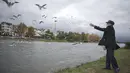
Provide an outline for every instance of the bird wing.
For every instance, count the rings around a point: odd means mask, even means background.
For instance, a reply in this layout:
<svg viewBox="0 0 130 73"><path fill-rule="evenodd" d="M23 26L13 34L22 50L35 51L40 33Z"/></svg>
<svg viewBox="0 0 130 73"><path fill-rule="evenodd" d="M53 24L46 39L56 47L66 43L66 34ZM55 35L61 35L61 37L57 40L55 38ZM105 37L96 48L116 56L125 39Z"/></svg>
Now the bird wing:
<svg viewBox="0 0 130 73"><path fill-rule="evenodd" d="M11 3L8 3L12 6L16 3L9 2Z"/></svg>
<svg viewBox="0 0 130 73"><path fill-rule="evenodd" d="M17 17L21 16L21 14L17 14L19 15Z"/></svg>
<svg viewBox="0 0 130 73"><path fill-rule="evenodd" d="M3 0L7 5L9 3L8 0Z"/></svg>
<svg viewBox="0 0 130 73"><path fill-rule="evenodd" d="M45 6L48 4L45 4L41 7L45 9L47 8Z"/></svg>
<svg viewBox="0 0 130 73"><path fill-rule="evenodd" d="M14 14L13 17L17 18L16 14L15 16Z"/></svg>
<svg viewBox="0 0 130 73"><path fill-rule="evenodd" d="M42 17L45 17L45 15L42 15Z"/></svg>
<svg viewBox="0 0 130 73"><path fill-rule="evenodd" d="M14 3L20 3L16 1L15 1Z"/></svg>
<svg viewBox="0 0 130 73"><path fill-rule="evenodd" d="M52 17L56 19L58 17Z"/></svg>
<svg viewBox="0 0 130 73"><path fill-rule="evenodd" d="M43 6L38 5L40 4L34 4L39 7L40 11L42 7Z"/></svg>
<svg viewBox="0 0 130 73"><path fill-rule="evenodd" d="M44 7L48 4L44 4L44 5L41 6Z"/></svg>
<svg viewBox="0 0 130 73"><path fill-rule="evenodd" d="M46 18L47 18L47 16L43 17Z"/></svg>
<svg viewBox="0 0 130 73"><path fill-rule="evenodd" d="M14 18L10 18L12 20L16 20Z"/></svg>
<svg viewBox="0 0 130 73"><path fill-rule="evenodd" d="M35 4L36 6L41 7L39 4Z"/></svg>
<svg viewBox="0 0 130 73"><path fill-rule="evenodd" d="M20 3L16 1L15 2L11 2L7 3L10 5L8 6L12 6L16 3Z"/></svg>
<svg viewBox="0 0 130 73"><path fill-rule="evenodd" d="M57 22L57 20L53 21L56 22Z"/></svg>
<svg viewBox="0 0 130 73"><path fill-rule="evenodd" d="M38 24L45 23L43 21L39 21L41 22Z"/></svg>

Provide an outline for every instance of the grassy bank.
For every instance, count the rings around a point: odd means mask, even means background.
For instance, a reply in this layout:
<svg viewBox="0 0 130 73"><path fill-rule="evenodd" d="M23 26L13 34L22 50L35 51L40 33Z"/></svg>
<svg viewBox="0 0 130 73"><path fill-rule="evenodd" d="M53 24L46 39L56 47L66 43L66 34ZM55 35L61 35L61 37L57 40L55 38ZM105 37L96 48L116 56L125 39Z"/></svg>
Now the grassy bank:
<svg viewBox="0 0 130 73"><path fill-rule="evenodd" d="M113 70L103 70L102 68L106 67L105 66L105 57L101 58L100 60L88 63L84 64L81 65L73 68L68 68L60 70L54 73L113 73ZM115 52L115 56L118 62L119 66L121 70L120 69L120 73L130 73L130 50L128 49L120 49L116 51Z"/></svg>

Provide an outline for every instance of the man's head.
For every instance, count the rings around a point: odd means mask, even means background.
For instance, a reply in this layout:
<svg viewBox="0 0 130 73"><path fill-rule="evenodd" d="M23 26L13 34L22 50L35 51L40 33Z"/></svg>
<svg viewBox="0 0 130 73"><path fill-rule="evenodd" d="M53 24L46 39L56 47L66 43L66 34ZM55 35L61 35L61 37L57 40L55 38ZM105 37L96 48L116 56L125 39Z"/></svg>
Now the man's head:
<svg viewBox="0 0 130 73"><path fill-rule="evenodd" d="M106 22L108 27L109 26L116 24L113 22L115 21L109 20Z"/></svg>

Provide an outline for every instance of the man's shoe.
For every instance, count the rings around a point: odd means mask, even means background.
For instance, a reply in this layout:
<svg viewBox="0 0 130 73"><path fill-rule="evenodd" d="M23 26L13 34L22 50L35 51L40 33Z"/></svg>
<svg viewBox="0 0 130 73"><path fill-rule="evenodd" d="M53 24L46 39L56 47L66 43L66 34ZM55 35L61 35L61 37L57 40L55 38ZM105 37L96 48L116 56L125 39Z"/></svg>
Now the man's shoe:
<svg viewBox="0 0 130 73"><path fill-rule="evenodd" d="M102 68L106 70L111 70L111 68Z"/></svg>
<svg viewBox="0 0 130 73"><path fill-rule="evenodd" d="M117 67L114 71L115 73L119 73L120 69L118 68Z"/></svg>

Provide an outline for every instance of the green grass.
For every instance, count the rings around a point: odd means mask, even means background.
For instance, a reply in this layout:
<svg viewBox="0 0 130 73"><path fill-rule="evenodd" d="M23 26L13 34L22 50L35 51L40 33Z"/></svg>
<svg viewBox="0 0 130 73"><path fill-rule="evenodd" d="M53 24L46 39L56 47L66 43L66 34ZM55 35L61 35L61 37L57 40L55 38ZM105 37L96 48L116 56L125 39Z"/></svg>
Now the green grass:
<svg viewBox="0 0 130 73"><path fill-rule="evenodd" d="M113 73L113 70L103 70L102 68L106 67L105 66L105 57L101 58L101 59L97 61L91 62L84 64L81 65L73 68L68 68L59 70L56 72L54 73ZM115 56L117 60L119 66L121 70L120 69L120 73L130 73L130 50L128 49L120 49L115 51Z"/></svg>

